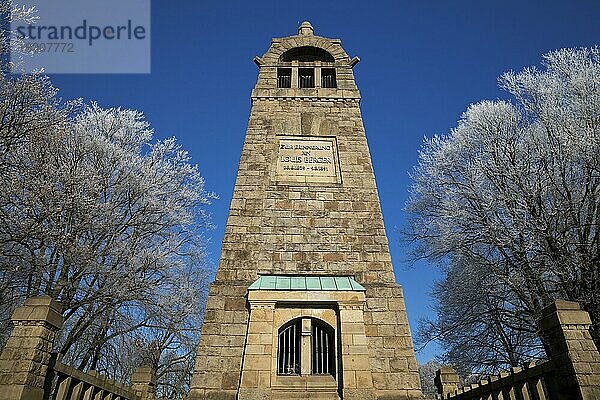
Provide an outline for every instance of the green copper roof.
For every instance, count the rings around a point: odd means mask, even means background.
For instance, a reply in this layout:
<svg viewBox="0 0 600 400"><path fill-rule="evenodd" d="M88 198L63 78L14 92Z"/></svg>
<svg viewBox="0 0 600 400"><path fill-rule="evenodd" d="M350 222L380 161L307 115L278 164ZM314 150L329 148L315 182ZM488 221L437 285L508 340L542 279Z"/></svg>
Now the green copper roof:
<svg viewBox="0 0 600 400"><path fill-rule="evenodd" d="M310 291L365 291L366 289L352 278L348 276L304 276L282 275L264 275L259 277L256 281L249 286L248 290L287 290Z"/></svg>

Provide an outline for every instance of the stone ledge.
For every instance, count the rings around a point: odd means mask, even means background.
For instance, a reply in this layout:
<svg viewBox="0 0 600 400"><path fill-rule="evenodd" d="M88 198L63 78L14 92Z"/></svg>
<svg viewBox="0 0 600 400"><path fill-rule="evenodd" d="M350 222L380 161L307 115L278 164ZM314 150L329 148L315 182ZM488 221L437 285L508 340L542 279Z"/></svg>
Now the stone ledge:
<svg viewBox="0 0 600 400"><path fill-rule="evenodd" d="M559 326L578 325L585 329L587 329L591 324L591 320L589 314L581 309L577 302L558 300L553 303L545 307L542 311L542 316L540 320L540 325L542 329L546 330L558 327Z"/></svg>
<svg viewBox="0 0 600 400"><path fill-rule="evenodd" d="M297 391L304 391L308 390L313 391L320 391L337 390L338 382L330 375L317 375L295 376L282 376L276 375L273 381L272 387L274 390Z"/></svg>
<svg viewBox="0 0 600 400"><path fill-rule="evenodd" d="M40 296L36 297L28 298L23 305L15 309L11 319L13 323L22 322L45 322L51 325L58 330L62 328L63 324L62 309L59 303L48 296Z"/></svg>

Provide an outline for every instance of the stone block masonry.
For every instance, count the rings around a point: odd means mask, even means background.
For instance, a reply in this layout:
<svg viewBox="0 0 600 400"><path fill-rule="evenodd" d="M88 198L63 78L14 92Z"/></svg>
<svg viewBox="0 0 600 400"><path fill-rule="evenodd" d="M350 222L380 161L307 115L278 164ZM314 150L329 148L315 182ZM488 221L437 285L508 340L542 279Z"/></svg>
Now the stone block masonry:
<svg viewBox="0 0 600 400"><path fill-rule="evenodd" d="M351 276L366 288L365 300L356 311L337 303L329 304L341 319L335 334L341 339L363 341L352 348L358 358L340 351L342 367L337 370L338 399L421 399L419 377L401 288L395 281L370 155L360 110L360 96L351 70L358 59L350 59L338 40L317 37L305 26L298 35L274 40L266 54L256 60L260 68L258 81L252 95L252 106L224 237L220 262L215 281L211 286L192 384L191 399L274 398L273 390L239 391L244 379L259 388L258 382L277 378L271 364L256 366L258 349L266 361L278 328L273 322L249 306L246 289L260 276L277 274L300 276ZM292 82L291 88L277 88L278 67L292 68L292 80L298 76L298 68L334 68L336 75L337 88L300 88ZM312 398L329 398L324 394L308 391L302 395ZM310 309L311 305L299 302L285 307L296 307L300 310ZM318 60L321 49L335 61ZM286 61L289 54L300 54L298 61ZM252 369L242 375L243 366L252 364ZM271 306L277 309L282 302L273 302ZM361 388L370 388L366 394Z"/></svg>
<svg viewBox="0 0 600 400"><path fill-rule="evenodd" d="M52 347L58 331L62 328L63 320L61 308L59 304L48 296L28 298L23 305L15 310L11 318L14 325L13 331L0 355L0 390L1 398L16 400L41 400L44 395L45 380L50 362Z"/></svg>

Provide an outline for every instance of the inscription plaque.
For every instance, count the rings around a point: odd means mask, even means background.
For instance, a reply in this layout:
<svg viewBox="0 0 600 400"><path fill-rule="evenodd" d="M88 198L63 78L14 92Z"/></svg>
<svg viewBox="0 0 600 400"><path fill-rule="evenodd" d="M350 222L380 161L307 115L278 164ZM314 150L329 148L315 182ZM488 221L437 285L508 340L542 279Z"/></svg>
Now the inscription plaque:
<svg viewBox="0 0 600 400"><path fill-rule="evenodd" d="M335 143L334 138L323 138L319 137L314 139L279 138L277 157L277 171L276 175L278 180L298 182L331 183L337 182L337 167Z"/></svg>

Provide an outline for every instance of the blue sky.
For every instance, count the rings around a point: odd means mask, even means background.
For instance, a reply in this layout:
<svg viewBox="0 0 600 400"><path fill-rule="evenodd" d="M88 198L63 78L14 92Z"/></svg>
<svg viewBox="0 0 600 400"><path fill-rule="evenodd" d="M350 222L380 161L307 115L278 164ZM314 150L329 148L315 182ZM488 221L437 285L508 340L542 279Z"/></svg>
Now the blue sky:
<svg viewBox="0 0 600 400"><path fill-rule="evenodd" d="M83 97L85 101L95 100L103 107L120 106L142 110L160 138L175 136L198 164L207 182L207 188L219 195L210 208L216 229L211 232L210 258L216 264L250 109L250 92L256 81L257 69L251 58L266 52L271 38L295 34L299 22L309 19L319 36L341 38L347 54L362 58L354 70L362 98L362 110L397 279L403 287L412 331L416 330L418 319L431 314L428 293L437 272L423 263L412 267L406 261L406 250L399 241L395 228L404 224L403 207L407 199L410 182L408 174L415 164L422 137L449 131L469 104L485 99L496 99L506 95L496 87L497 78L502 72L539 64L544 53L557 48L598 45L600 36L600 1L364 1L245 1L225 2L193 0L152 1L152 73L137 75L56 75L51 77L64 99ZM427 361L440 349L431 345L417 355L420 361Z"/></svg>

